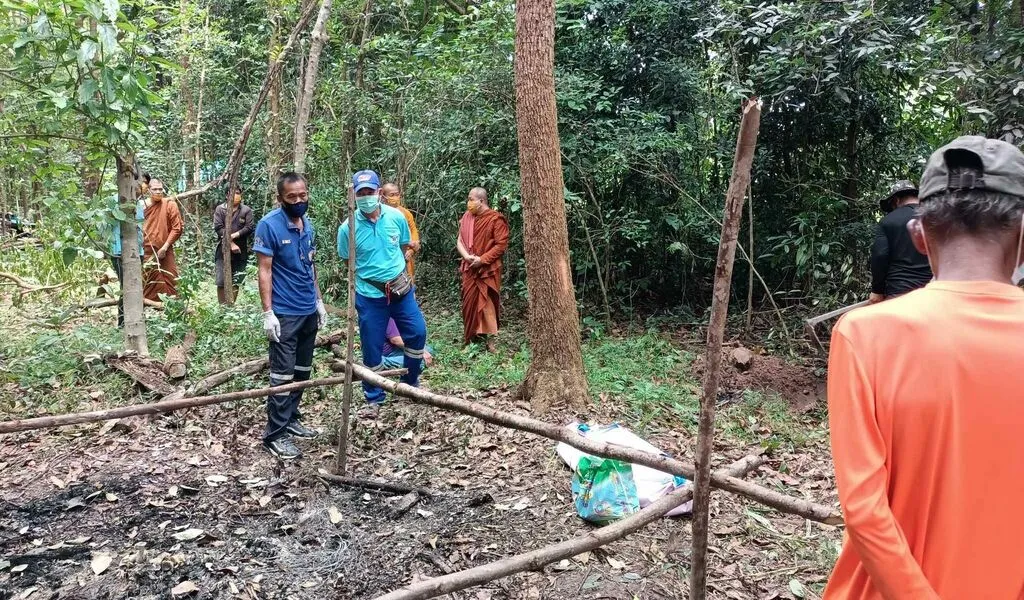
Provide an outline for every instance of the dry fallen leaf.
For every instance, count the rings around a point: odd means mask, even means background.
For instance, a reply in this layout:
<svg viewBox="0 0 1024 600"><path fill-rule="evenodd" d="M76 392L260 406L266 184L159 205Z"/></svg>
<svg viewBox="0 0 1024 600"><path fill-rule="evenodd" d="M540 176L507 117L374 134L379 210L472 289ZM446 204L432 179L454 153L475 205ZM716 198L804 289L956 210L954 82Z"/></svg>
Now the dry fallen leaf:
<svg viewBox="0 0 1024 600"><path fill-rule="evenodd" d="M424 518L428 518L434 515L434 513L433 512L421 509L417 509L417 514Z"/></svg>
<svg viewBox="0 0 1024 600"><path fill-rule="evenodd" d="M96 575L99 575L106 571L112 563L113 557L108 554L96 554L91 561L91 568Z"/></svg>
<svg viewBox="0 0 1024 600"><path fill-rule="evenodd" d="M618 560L610 556L609 555L606 559L609 565L615 570L621 570L626 567L626 563Z"/></svg>
<svg viewBox="0 0 1024 600"><path fill-rule="evenodd" d="M20 564L11 568L10 572L13 573L18 573L26 570L28 565L26 564Z"/></svg>
<svg viewBox="0 0 1024 600"><path fill-rule="evenodd" d="M343 516L339 509L335 506L331 506L328 510L329 516L331 523L336 525L343 520Z"/></svg>
<svg viewBox="0 0 1024 600"><path fill-rule="evenodd" d="M259 503L260 507L264 507L268 505L272 500L272 496L266 495L259 498Z"/></svg>
<svg viewBox="0 0 1024 600"><path fill-rule="evenodd" d="M189 541L194 540L204 535L204 530L195 528L191 528L172 535L175 540L182 541Z"/></svg>
<svg viewBox="0 0 1024 600"><path fill-rule="evenodd" d="M119 497L114 494L109 492L105 494L105 499L109 502L117 502Z"/></svg>
<svg viewBox="0 0 1024 600"><path fill-rule="evenodd" d="M228 481L227 477L223 475L210 475L205 478L205 480L208 486L212 487L216 487L219 485Z"/></svg>
<svg viewBox="0 0 1024 600"><path fill-rule="evenodd" d="M189 594L198 591L196 584L191 581L187 580L175 586L171 591L171 596L179 596Z"/></svg>
<svg viewBox="0 0 1024 600"><path fill-rule="evenodd" d="M50 476L50 480L54 485L60 489L64 489L66 487L66 483L60 479L54 476Z"/></svg>

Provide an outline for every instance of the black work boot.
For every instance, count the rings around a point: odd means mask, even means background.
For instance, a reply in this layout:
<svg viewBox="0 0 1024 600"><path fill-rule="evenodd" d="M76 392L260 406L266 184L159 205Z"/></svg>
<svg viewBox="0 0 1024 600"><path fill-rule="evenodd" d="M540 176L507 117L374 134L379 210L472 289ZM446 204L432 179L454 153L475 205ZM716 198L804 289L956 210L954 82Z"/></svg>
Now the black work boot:
<svg viewBox="0 0 1024 600"><path fill-rule="evenodd" d="M295 437L306 439L312 439L318 437L318 431L307 428L298 420L294 420L288 424L286 429L288 433Z"/></svg>
<svg viewBox="0 0 1024 600"><path fill-rule="evenodd" d="M264 447L273 455L282 460L290 460L300 458L302 454L298 447L294 443L290 436L283 436L270 442L264 442Z"/></svg>

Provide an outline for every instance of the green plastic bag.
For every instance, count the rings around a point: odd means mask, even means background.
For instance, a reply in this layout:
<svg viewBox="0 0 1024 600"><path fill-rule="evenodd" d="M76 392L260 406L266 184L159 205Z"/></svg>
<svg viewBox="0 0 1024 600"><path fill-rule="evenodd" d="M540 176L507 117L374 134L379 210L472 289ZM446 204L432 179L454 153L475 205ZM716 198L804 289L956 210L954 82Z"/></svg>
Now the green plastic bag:
<svg viewBox="0 0 1024 600"><path fill-rule="evenodd" d="M600 524L605 524L626 517L639 511L639 500L633 476L631 465L617 460L585 456L580 459L572 480L572 491L577 512L584 520Z"/></svg>

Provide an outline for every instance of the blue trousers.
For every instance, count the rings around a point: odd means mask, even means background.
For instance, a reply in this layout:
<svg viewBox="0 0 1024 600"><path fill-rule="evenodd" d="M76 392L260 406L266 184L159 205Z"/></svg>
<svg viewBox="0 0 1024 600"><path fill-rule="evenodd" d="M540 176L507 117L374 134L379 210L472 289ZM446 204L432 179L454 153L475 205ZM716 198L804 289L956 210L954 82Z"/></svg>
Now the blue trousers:
<svg viewBox="0 0 1024 600"><path fill-rule="evenodd" d="M386 298L371 298L357 294L355 300L359 323L361 345L364 365L373 370L384 370L382 351L389 319L394 319L405 345L403 365L409 372L401 377L401 382L418 387L426 338L426 324L412 290L401 298L391 297L390 304ZM364 395L368 403L377 404L384 402L384 391L380 388L363 382Z"/></svg>

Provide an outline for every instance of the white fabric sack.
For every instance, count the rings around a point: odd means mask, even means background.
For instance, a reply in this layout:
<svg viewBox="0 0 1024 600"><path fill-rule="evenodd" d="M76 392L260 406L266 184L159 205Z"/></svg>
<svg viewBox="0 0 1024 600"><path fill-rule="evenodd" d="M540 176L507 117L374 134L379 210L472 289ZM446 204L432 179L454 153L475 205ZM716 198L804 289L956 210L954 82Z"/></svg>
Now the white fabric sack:
<svg viewBox="0 0 1024 600"><path fill-rule="evenodd" d="M666 454L628 429L617 424L590 427L586 432L580 430L580 424L575 422L566 426L573 434L580 435L592 440L631 448L657 455ZM640 509L644 508L677 488L673 475L644 466L631 464L634 479L639 499ZM581 458L589 455L565 443L559 443L556 448L556 452L574 472ZM676 516L688 514L692 511L692 501L689 501L669 512L666 516Z"/></svg>

